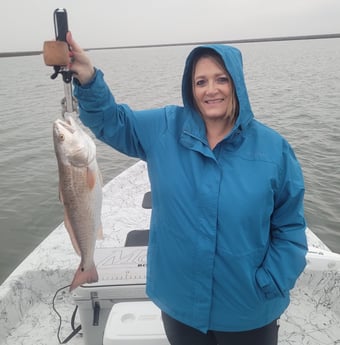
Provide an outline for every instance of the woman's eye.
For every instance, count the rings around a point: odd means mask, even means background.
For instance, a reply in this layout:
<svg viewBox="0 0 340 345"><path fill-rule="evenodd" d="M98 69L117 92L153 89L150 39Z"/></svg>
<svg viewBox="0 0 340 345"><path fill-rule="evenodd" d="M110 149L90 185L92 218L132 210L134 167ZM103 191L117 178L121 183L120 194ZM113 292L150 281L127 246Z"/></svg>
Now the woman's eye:
<svg viewBox="0 0 340 345"><path fill-rule="evenodd" d="M196 82L196 86L201 86L205 85L205 80L201 79L203 80L197 80Z"/></svg>
<svg viewBox="0 0 340 345"><path fill-rule="evenodd" d="M220 83L224 83L222 84L227 83L229 82L229 78L227 77L220 77L216 80Z"/></svg>

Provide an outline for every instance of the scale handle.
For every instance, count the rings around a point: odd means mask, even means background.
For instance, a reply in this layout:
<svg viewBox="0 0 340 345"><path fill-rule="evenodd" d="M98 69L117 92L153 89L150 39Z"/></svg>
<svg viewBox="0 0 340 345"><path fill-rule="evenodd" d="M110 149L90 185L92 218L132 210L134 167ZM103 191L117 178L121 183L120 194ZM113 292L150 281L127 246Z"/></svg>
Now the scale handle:
<svg viewBox="0 0 340 345"><path fill-rule="evenodd" d="M56 40L66 42L66 35L68 31L68 24L67 13L66 9L62 8L57 8L54 12L54 20L55 34Z"/></svg>
<svg viewBox="0 0 340 345"><path fill-rule="evenodd" d="M62 8L57 8L54 12L54 22L55 36L57 41L62 41L67 43L66 37L68 30L68 22L67 13L66 9ZM64 84L65 102L63 112L73 113L76 109L74 105L73 99L71 82L72 80L72 72L65 68L61 73L63 77ZM70 51L70 47L68 44L68 48Z"/></svg>

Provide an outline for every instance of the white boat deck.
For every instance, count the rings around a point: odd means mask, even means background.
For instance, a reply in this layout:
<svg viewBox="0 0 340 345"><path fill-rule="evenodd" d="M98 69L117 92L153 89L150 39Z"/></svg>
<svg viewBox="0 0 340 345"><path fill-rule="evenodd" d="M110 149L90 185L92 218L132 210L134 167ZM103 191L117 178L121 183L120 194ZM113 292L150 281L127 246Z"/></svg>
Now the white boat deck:
<svg viewBox="0 0 340 345"><path fill-rule="evenodd" d="M59 324L59 320L52 308L52 299L57 289L69 284L79 263L79 259L74 251L62 223L58 228L49 235L22 263L0 287L0 345L53 345L59 343L56 335ZM282 317L279 338L279 345L329 345L340 344L340 255L331 252L309 229L308 238L310 250L307 268L299 279L292 293L292 302ZM119 247L124 246L127 233L132 230L147 229L151 211L141 207L143 197L145 192L149 191L149 187L145 163L139 162L104 187L103 218L104 241L97 241L97 247ZM65 339L71 331L70 320L76 304L67 289L59 294L55 305L63 319L60 339ZM84 344L83 337L79 334L68 343L72 345ZM76 326L81 322L76 317Z"/></svg>

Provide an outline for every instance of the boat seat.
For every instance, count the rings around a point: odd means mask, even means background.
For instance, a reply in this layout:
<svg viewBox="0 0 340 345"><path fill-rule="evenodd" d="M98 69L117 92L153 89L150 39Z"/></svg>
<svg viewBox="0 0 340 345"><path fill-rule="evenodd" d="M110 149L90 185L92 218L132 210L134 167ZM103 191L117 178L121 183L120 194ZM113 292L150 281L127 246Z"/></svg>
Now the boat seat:
<svg viewBox="0 0 340 345"><path fill-rule="evenodd" d="M149 236L149 229L143 229L141 230L133 230L128 233L126 239L124 247L143 246L148 246Z"/></svg>
<svg viewBox="0 0 340 345"><path fill-rule="evenodd" d="M148 245L149 237L149 229L143 229L139 230L133 230L129 232L126 238L125 244L124 246L126 247L141 246L146 246ZM143 199L142 203L142 207L145 209L151 209L152 207L151 191L145 193Z"/></svg>
<svg viewBox="0 0 340 345"><path fill-rule="evenodd" d="M147 192L144 195L142 203L142 207L146 209L152 209L152 202L151 191Z"/></svg>

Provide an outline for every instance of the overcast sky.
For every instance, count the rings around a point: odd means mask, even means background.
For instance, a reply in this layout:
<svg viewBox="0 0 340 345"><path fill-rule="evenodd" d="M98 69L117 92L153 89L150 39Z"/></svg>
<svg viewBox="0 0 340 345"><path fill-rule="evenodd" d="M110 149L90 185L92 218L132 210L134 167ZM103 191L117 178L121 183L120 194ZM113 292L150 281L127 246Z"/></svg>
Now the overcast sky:
<svg viewBox="0 0 340 345"><path fill-rule="evenodd" d="M0 52L42 50L43 41L54 39L53 12L57 7L65 7L68 13L69 27L77 41L85 48L123 46L147 44L172 43L223 40L264 37L305 35L316 34L340 33L340 0L203 0L15 0L1 0L0 21Z"/></svg>

